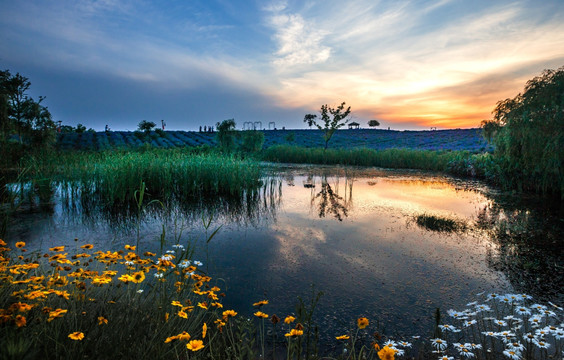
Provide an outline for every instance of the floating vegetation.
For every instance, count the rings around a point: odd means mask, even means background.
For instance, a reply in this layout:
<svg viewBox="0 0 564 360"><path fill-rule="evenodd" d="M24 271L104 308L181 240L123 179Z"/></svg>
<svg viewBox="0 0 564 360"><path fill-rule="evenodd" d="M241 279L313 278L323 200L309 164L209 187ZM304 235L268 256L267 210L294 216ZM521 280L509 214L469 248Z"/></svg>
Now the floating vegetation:
<svg viewBox="0 0 564 360"><path fill-rule="evenodd" d="M440 216L425 213L416 216L415 221L417 225L427 230L439 232L444 232L448 233L462 231L466 229L467 227L466 223L460 220L446 217Z"/></svg>

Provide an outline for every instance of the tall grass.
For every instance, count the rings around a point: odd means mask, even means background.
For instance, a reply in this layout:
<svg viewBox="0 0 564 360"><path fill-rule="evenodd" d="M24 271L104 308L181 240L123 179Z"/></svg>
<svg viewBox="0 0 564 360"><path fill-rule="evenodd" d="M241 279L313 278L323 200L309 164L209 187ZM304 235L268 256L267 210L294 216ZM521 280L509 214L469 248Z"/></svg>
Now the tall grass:
<svg viewBox="0 0 564 360"><path fill-rule="evenodd" d="M463 151L438 151L403 149L396 149L376 150L364 148L346 149L331 149L325 150L321 148L306 148L294 146L282 145L273 146L263 151L263 159L268 161L277 162L324 164L332 164L366 166L375 166L389 168L403 168L427 170L444 171L448 170L449 164L462 156L470 156L470 153Z"/></svg>
<svg viewBox="0 0 564 360"><path fill-rule="evenodd" d="M207 196L230 197L239 197L257 188L260 184L261 170L257 162L249 159L242 159L234 155L225 155L214 153L199 153L183 150L153 150L144 151L126 151L78 153L62 153L55 157L47 157L34 160L35 176L39 176L59 182L66 188L65 193L95 198L110 206L116 206L134 203L134 194L141 182L145 182L147 199L158 199L165 202L173 200L200 199Z"/></svg>

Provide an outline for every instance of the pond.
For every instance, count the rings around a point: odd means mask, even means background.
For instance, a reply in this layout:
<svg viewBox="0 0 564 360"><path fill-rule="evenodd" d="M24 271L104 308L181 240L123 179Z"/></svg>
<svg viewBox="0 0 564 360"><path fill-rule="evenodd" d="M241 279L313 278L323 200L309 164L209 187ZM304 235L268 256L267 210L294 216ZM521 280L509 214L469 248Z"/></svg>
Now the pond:
<svg viewBox="0 0 564 360"><path fill-rule="evenodd" d="M102 207L71 198L59 187L50 201L41 207L18 213L5 238L13 245L17 241L26 241L30 250L44 250L49 246L93 243L99 249L122 249L124 244L139 245L141 251L160 252L162 234L167 241L164 251L176 243L196 247L194 258L204 262L204 267L226 294L224 305L252 317L252 303L267 298L270 303L261 310L282 317L294 312L298 297L308 300L314 290L324 292L315 311L323 342L346 332L360 315L367 317L386 334L431 336L435 310L462 309L481 292L526 292L544 301L563 302L564 227L559 199L552 205L541 199L517 197L499 193L481 183L422 172L311 166L270 166L260 192L242 199L217 203L211 199L195 204L178 204L163 211L157 203L147 206L140 217L104 211ZM438 231L417 223L416 217L424 214L453 220L462 226L454 231ZM209 244L206 239L219 227ZM209 221L207 230L202 223Z"/></svg>

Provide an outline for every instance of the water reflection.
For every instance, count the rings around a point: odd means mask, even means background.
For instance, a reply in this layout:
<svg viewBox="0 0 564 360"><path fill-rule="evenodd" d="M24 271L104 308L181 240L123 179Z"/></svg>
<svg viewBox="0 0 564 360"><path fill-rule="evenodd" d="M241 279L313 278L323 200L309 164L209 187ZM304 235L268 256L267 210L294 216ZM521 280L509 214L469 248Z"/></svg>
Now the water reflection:
<svg viewBox="0 0 564 360"><path fill-rule="evenodd" d="M335 333L351 327L358 316L366 316L380 323L387 333L426 334L430 331L434 309L462 308L481 291L521 291L556 302L562 302L563 229L560 212L544 211L530 202L518 204L503 199L479 183L408 171L399 172L331 167L293 167L275 169L272 176L266 177L261 188L238 198L198 199L194 202L175 202L163 207L147 206L141 214L108 209L74 190L56 189L52 213L20 214L7 239L12 243L22 240L38 247L63 244L75 238L104 247L121 247L135 238L135 228L140 225L141 249L157 252L164 223L170 246L176 239L194 244L200 239L196 256L205 261L208 271L226 287L226 306L237 308L243 314L251 314L251 303L267 297L270 301L268 312L283 315L291 313L297 296L305 296L311 283L326 294L321 300L317 319L327 340ZM414 217L422 213L464 220L467 230L448 234L428 231L412 224ZM207 236L201 219L214 218L212 227L224 226L210 244L200 242ZM178 237L178 227L184 230Z"/></svg>

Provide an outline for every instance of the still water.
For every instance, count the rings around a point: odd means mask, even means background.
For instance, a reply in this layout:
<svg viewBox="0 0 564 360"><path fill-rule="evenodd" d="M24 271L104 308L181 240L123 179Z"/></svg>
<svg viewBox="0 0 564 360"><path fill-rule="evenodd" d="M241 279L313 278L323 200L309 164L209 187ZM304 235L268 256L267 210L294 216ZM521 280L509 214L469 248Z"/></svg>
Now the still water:
<svg viewBox="0 0 564 360"><path fill-rule="evenodd" d="M86 206L79 201L70 200L59 190L50 204L41 211L19 214L6 237L10 242L25 241L32 250L78 242L95 244L98 249L119 249L137 242L137 223L141 251L160 252L160 238L164 228L168 250L175 242L196 247L195 258L204 262L204 267L227 295L223 304L247 316L252 316L252 303L267 298L270 303L261 310L282 317L292 313L298 297L309 300L313 289L324 293L315 312L323 340L346 332L360 315L367 317L385 333L428 336L432 331L434 310L462 309L481 292L527 292L546 300L562 303L564 297L562 289L563 252L561 212L530 201L504 197L481 183L418 172L330 167L279 166L271 169L259 194L233 202L208 200L197 205L179 204L162 212L157 206L146 209L140 221ZM415 217L422 214L446 217L465 225L465 230L451 232L434 231L416 224ZM205 239L222 226L208 244ZM212 223L206 230L201 218Z"/></svg>

